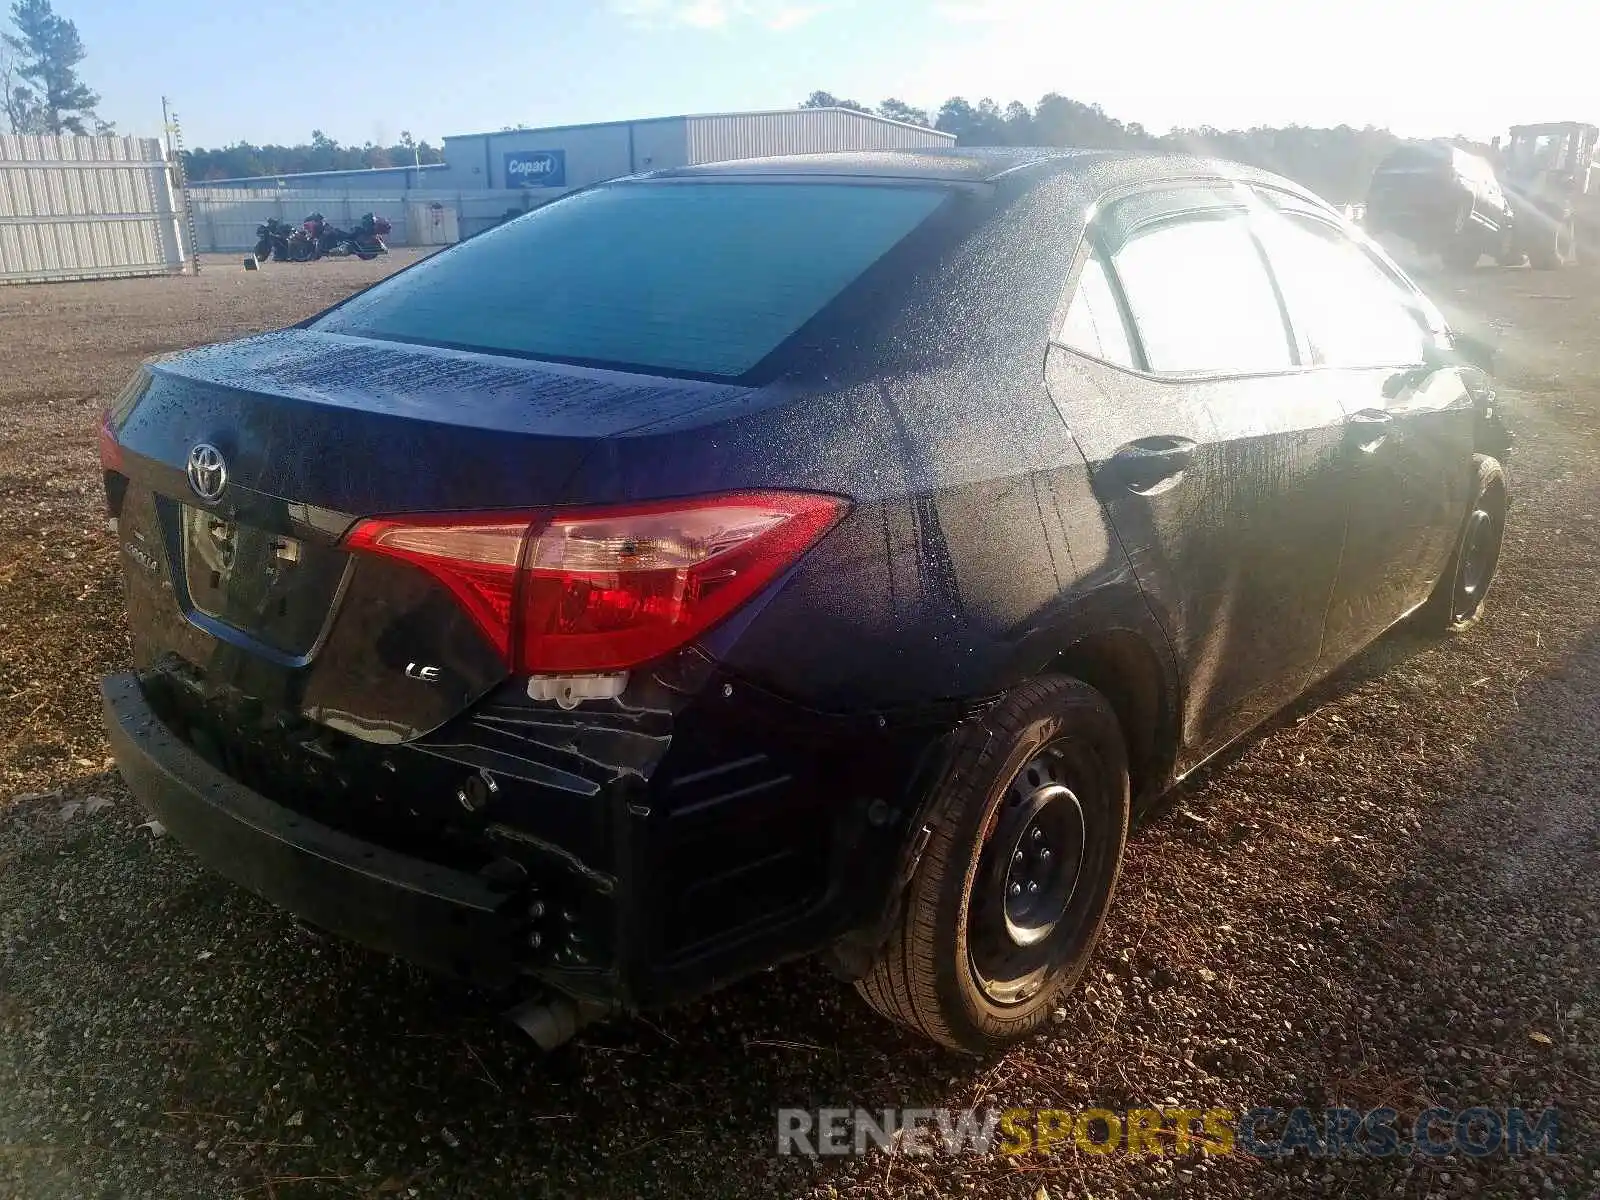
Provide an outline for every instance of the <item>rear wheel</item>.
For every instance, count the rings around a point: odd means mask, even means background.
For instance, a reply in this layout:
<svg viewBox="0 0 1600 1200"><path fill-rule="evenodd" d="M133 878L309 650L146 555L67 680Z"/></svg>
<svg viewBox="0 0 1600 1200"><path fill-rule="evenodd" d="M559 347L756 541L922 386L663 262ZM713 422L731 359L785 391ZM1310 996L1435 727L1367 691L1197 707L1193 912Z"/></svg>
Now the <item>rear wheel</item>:
<svg viewBox="0 0 1600 1200"><path fill-rule="evenodd" d="M1514 228L1503 227L1499 243L1496 252L1496 260L1499 265L1505 267L1520 266L1524 260L1524 255L1517 243Z"/></svg>
<svg viewBox="0 0 1600 1200"><path fill-rule="evenodd" d="M1576 238L1575 223L1569 220L1556 225L1553 229L1541 231L1536 245L1530 248L1529 255L1530 265L1537 269L1557 269L1575 259L1575 242Z"/></svg>
<svg viewBox="0 0 1600 1200"><path fill-rule="evenodd" d="M1058 997L1079 978L1099 937L1118 874L1130 816L1126 746L1115 714L1102 695L1077 679L1049 675L1016 688L981 724L962 731L951 770L928 817L929 838L907 889L899 922L858 987L869 1004L885 1016L952 1048L980 1054L1007 1046L1045 1022Z"/></svg>
<svg viewBox="0 0 1600 1200"><path fill-rule="evenodd" d="M1468 628L1481 616L1487 594L1496 574L1503 540L1508 503L1503 471L1498 461L1480 455L1477 493L1459 534L1456 549L1420 615L1425 629L1440 634Z"/></svg>

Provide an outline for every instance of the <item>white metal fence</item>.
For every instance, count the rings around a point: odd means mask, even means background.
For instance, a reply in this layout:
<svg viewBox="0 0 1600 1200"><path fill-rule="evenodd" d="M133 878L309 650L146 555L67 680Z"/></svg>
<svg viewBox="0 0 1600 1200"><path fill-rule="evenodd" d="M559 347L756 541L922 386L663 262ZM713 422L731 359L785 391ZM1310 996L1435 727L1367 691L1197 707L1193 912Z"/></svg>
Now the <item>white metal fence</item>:
<svg viewBox="0 0 1600 1200"><path fill-rule="evenodd" d="M202 184L189 189L199 249L205 252L245 251L257 244L257 228L271 218L296 226L312 212L320 212L331 224L347 230L369 211L389 220L393 229L386 240L393 246L445 245L482 231L501 221L509 208L521 208L523 194L509 190L455 191L414 190L383 195L297 189L205 188Z"/></svg>
<svg viewBox="0 0 1600 1200"><path fill-rule="evenodd" d="M125 137L20 136L0 135L0 283L80 279L176 273L183 269L184 254L179 211L159 140Z"/></svg>

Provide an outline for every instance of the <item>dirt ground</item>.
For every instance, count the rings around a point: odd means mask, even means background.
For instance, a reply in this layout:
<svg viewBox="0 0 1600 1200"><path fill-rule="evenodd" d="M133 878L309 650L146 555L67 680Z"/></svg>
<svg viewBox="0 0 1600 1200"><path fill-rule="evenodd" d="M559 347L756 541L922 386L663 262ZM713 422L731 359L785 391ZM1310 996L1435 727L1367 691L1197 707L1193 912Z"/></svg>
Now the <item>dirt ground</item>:
<svg viewBox="0 0 1600 1200"><path fill-rule="evenodd" d="M405 260L242 269L217 259L197 278L0 288L0 1197L89 1197L933 1195L1401 1197L1600 1196L1600 524L1600 274L1488 269L1433 280L1434 296L1461 321L1501 338L1505 409L1518 434L1511 533L1488 619L1464 637L1435 644L1398 632L1199 780L1134 838L1112 922L1086 983L1045 1035L995 1062L962 1060L897 1034L815 966L783 967L679 1012L596 1027L545 1059L470 992L317 934L201 869L169 838L155 838L109 767L94 682L129 656L112 543L105 531L95 441L98 413L143 356L297 320ZM1552 1156L1370 1160L1126 1155L779 1158L773 1153L778 1106L1293 1107L1559 1107L1558 1152Z"/></svg>

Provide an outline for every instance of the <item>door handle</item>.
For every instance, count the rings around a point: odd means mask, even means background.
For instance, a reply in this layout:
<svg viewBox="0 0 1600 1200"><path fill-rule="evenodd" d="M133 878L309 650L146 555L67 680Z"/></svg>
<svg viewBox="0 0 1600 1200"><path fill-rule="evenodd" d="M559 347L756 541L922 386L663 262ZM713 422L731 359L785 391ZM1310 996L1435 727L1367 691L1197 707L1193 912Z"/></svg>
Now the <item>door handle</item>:
<svg viewBox="0 0 1600 1200"><path fill-rule="evenodd" d="M1357 411L1347 418L1347 423L1353 426L1367 428L1390 426L1393 420L1392 415L1385 410L1369 408Z"/></svg>
<svg viewBox="0 0 1600 1200"><path fill-rule="evenodd" d="M1393 416L1385 410L1368 408L1350 414L1346 422L1359 449L1366 454L1374 453L1385 441L1393 422Z"/></svg>
<svg viewBox="0 0 1600 1200"><path fill-rule="evenodd" d="M1154 494L1175 485L1193 458L1198 445L1194 441L1173 435L1158 435L1133 441L1116 450L1109 461L1119 481L1129 490L1142 495Z"/></svg>

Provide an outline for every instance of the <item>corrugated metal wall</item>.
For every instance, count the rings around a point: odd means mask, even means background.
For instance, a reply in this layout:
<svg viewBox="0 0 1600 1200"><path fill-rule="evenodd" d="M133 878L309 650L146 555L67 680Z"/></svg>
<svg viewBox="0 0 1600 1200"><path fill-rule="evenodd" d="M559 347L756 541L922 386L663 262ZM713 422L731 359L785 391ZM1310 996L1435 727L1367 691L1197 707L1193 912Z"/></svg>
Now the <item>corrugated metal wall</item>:
<svg viewBox="0 0 1600 1200"><path fill-rule="evenodd" d="M191 187L202 187L215 190L277 188L339 192L362 195L397 194L410 190L448 185L431 181L429 175L442 175L445 167L430 164L419 171L416 167L320 172L293 173L221 180L190 179Z"/></svg>
<svg viewBox="0 0 1600 1200"><path fill-rule="evenodd" d="M410 230L409 221L420 208L436 202L453 212L460 237L466 237L492 226L512 207L521 207L521 193L503 190L452 191L426 190L364 196L337 191L192 187L189 194L196 225L196 236L201 252L247 251L255 247L258 226L271 217L295 225L316 210L337 227L348 229L369 211L388 219L393 227L386 241L393 246L441 244L436 231Z"/></svg>
<svg viewBox="0 0 1600 1200"><path fill-rule="evenodd" d="M947 134L840 109L801 109L792 111L688 117L688 161L693 164L776 155L853 150L896 149L952 146L955 139Z"/></svg>
<svg viewBox="0 0 1600 1200"><path fill-rule="evenodd" d="M138 138L0 135L0 282L25 282L175 273L182 270L184 258L179 216L159 140Z"/></svg>

